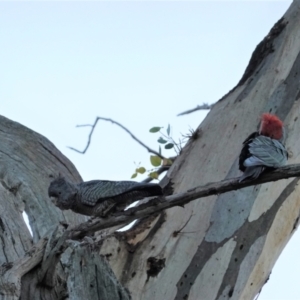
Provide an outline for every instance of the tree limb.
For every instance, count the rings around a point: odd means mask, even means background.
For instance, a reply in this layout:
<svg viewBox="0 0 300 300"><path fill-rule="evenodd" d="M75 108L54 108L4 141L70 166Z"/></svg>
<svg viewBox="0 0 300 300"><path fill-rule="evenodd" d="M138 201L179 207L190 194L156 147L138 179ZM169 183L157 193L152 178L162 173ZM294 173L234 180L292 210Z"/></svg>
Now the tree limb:
<svg viewBox="0 0 300 300"><path fill-rule="evenodd" d="M45 270L46 266L52 266L50 272L47 267L48 272L41 272L44 274L40 278L47 279L49 286L49 281L52 282L53 274L55 270L55 266L58 261L60 256L67 247L67 239L81 239L85 234L108 228L122 224L127 224L136 219L144 218L175 206L182 206L194 200L235 190L241 189L247 187L293 177L300 177L300 164L291 165L285 166L261 175L258 179L239 182L240 177L236 178L228 179L219 182L209 183L208 184L190 189L185 192L163 197L153 198L147 202L131 208L125 211L116 213L106 218L92 218L88 221L74 227L66 230L62 236L58 237L54 247L49 254L47 259L43 262L41 270ZM26 265L31 265L35 266L42 261L43 256L40 254L31 258L26 258ZM7 271L3 270L3 274ZM31 262L32 259L34 263Z"/></svg>
<svg viewBox="0 0 300 300"><path fill-rule="evenodd" d="M82 151L79 150L72 147L68 147L68 148L77 152L83 154L86 152L90 145L93 133L96 126L99 120L109 121L110 122L117 125L127 132L130 136L150 153L152 153L161 158L161 159L165 159L165 157L163 156L158 152L152 149L146 145L140 140L135 136L134 136L130 130L129 130L124 126L118 122L113 120L114 119L100 117L96 117L94 124L88 124L78 125L75 127L91 127L91 130L89 134L87 144L84 150Z"/></svg>
<svg viewBox="0 0 300 300"><path fill-rule="evenodd" d="M84 232L93 232L121 224L127 224L136 219L143 218L175 206L182 206L194 200L235 190L238 190L247 187L293 177L300 177L300 164L291 165L285 166L261 175L258 179L239 182L240 177L236 178L228 179L219 182L209 183L203 186L197 187L190 189L185 192L163 197L156 198L140 205L131 208L125 211L116 213L108 218L98 218L92 219L69 230ZM76 237L76 234L72 236Z"/></svg>
<svg viewBox="0 0 300 300"><path fill-rule="evenodd" d="M214 104L203 103L202 105L197 105L196 108L191 109L178 114L177 116L181 116L187 114L189 114L196 111L201 110L207 110L211 109Z"/></svg>
<svg viewBox="0 0 300 300"><path fill-rule="evenodd" d="M2 278L0 285L0 289L2 292L4 291L13 289L13 292L16 298L19 299L21 290L20 285L21 277L28 272L37 266L42 261L47 242L47 238L39 239L39 242L32 247L30 251L27 252L24 257L13 262L5 263L0 266L0 274Z"/></svg>

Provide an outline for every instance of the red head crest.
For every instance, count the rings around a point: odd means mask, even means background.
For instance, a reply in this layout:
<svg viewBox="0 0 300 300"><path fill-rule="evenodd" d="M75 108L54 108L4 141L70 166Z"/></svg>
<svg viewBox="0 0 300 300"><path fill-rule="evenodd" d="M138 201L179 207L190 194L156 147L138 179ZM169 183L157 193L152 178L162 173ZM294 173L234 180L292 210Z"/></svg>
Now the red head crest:
<svg viewBox="0 0 300 300"><path fill-rule="evenodd" d="M279 140L282 139L283 135L283 122L275 115L274 115L266 113L262 115L260 128L258 132L262 135L267 136L273 139Z"/></svg>

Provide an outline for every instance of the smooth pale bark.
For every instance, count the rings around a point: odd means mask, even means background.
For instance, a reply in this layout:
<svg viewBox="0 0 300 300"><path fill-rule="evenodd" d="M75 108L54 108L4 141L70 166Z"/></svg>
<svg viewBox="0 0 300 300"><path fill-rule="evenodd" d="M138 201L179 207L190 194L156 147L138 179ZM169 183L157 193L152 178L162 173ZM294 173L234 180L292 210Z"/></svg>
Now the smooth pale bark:
<svg viewBox="0 0 300 300"><path fill-rule="evenodd" d="M64 228L78 225L87 219L68 211L63 213L48 200L47 189L51 180L60 174L73 182L80 182L81 178L73 165L46 139L19 124L0 116L0 273L0 299L7 299L98 299L131 299L115 277L130 291L133 299L171 299L252 299L264 285L276 260L298 225L300 202L298 187L298 178L287 179L262 185L253 186L219 195L215 195L193 201L182 207L175 207L143 219L130 231L123 233L113 233L110 229L97 233L96 241L83 242L79 233L72 235L78 241L69 241ZM276 24L268 36L257 48L244 75L238 85L217 103L197 130L173 165L162 183L173 187L175 194L199 186L238 176L237 158L243 141L250 133L256 130L262 112L276 113L286 124L287 139L286 144L290 154L289 163L299 163L300 149L298 133L300 129L299 106L300 58L300 2L294 2L283 18ZM34 234L31 237L21 215L25 208ZM105 260L110 264L113 274Z"/></svg>
<svg viewBox="0 0 300 300"><path fill-rule="evenodd" d="M131 292L134 299L190 299L252 299L260 290L268 278L275 262L292 235L298 223L300 203L298 183L298 178L294 178L243 189L194 201L183 207L171 208L145 226L145 230L127 233L125 242L119 238L110 237L110 241L104 241L101 253L110 255L111 266L122 282ZM290 154L289 163L299 163L300 147L299 135L300 129L299 107L300 57L300 2L295 1L285 15L274 27L269 34L256 49L245 73L238 85L218 102L214 106L204 121L197 130L198 134L197 139L191 139L164 179L165 184L173 183L174 193L182 192L193 187L239 175L237 160L243 140L258 127L260 115L264 112L276 113L285 122L287 137L286 144ZM165 265L149 263L153 258ZM120 247L119 252L113 250Z"/></svg>

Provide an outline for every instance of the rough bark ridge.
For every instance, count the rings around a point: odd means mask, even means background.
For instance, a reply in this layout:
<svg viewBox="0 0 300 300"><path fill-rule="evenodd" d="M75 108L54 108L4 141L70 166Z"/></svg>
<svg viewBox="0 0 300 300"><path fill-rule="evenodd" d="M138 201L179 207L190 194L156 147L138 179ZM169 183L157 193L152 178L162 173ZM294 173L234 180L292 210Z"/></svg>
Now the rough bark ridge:
<svg viewBox="0 0 300 300"><path fill-rule="evenodd" d="M116 278L130 291L133 299L251 299L257 294L267 279L276 260L298 225L300 205L298 178L288 179L256 186L196 200L182 207L176 207L142 220L131 231L123 233L99 232L95 242L89 238L85 242L80 231L70 232L69 228L83 222L85 218L68 211L63 213L50 203L47 194L48 183L60 173L71 182L80 182L81 178L73 165L45 138L16 123L0 117L0 237L0 299L101 299L130 299L128 292L120 284ZM274 112L286 123L287 139L286 144L290 154L289 164L299 162L300 150L298 132L300 132L299 106L300 28L300 1L293 3L288 11L256 49L243 77L236 87L218 102L198 129L201 135L194 135L175 162L163 181L164 185L173 186L175 194L192 188L239 175L237 161L243 140L257 128L261 112ZM28 214L33 233L31 237L24 223L21 213L25 209Z"/></svg>
<svg viewBox="0 0 300 300"><path fill-rule="evenodd" d="M53 248L58 245L57 238L61 236L68 225L72 226L78 225L87 220L87 218L68 211L62 212L51 203L47 193L49 184L59 173L73 182L80 182L81 178L73 164L57 150L53 144L40 135L17 123L0 116L0 218L0 299L64 299L68 296L72 299L76 299L75 294L85 294L91 297L85 299L95 299L94 294L98 292L102 299L129 299L128 293L116 280L110 268L98 254L95 258L93 253L87 251L85 246L82 250L79 244L70 255L69 259L64 258L58 266L49 266L45 273L41 265L41 260L46 261ZM81 285L74 286L72 276L68 276L68 270L74 271L78 279L85 279ZM30 221L33 236L32 238L23 219L22 213L25 209ZM49 280L55 287L50 288L41 283L41 275L49 275L46 282L49 286ZM90 268L83 267L82 263L78 266L81 256L88 260ZM94 273L89 272L89 278L86 274L87 270L95 268ZM96 283L96 288L91 288L92 281ZM63 250L70 250L66 246ZM56 271L54 274L48 271Z"/></svg>
<svg viewBox="0 0 300 300"><path fill-rule="evenodd" d="M154 220L150 220L143 232L138 228L125 235L126 243L115 236L103 242L101 253L110 255L111 266L121 281L131 292L134 299L241 299L251 299L258 293L267 279L276 260L293 233L299 217L300 200L298 194L298 179L288 179L275 183L271 183L194 201L184 207L174 208L167 210L162 222L159 216ZM300 129L299 111L300 49L300 3L295 1L282 19L278 21L268 35L257 47L241 80L235 88L215 104L207 117L197 130L203 134L197 139L191 140L164 179L164 184L173 183L174 193L182 192L192 187L227 178L238 176L237 157L243 141L249 134L257 129L261 113L268 112L277 114L285 122L287 134L287 147L290 152L289 164L299 162L299 140L298 133ZM115 248L122 249L118 253ZM155 262L149 265L149 260Z"/></svg>

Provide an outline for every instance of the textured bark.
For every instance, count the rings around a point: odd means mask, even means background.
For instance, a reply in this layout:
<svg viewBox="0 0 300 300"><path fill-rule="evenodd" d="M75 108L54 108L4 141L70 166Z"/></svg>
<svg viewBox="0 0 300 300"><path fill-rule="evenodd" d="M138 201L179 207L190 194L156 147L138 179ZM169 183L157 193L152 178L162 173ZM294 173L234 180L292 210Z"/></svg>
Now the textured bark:
<svg viewBox="0 0 300 300"><path fill-rule="evenodd" d="M79 247L70 258L66 267L63 263L56 264L64 250L70 249L62 241L64 231L67 226L76 226L87 220L87 218L69 211L62 212L52 204L48 196L48 187L51 181L60 174L72 182L81 182L81 177L71 162L58 151L52 143L40 135L17 123L0 116L0 246L0 299L64 299L74 294L74 289L69 288L70 278L67 271L75 267L78 263L78 256L83 250ZM112 299L113 291L120 296L114 299L129 299L127 291L121 288L102 258L98 255L92 259L90 266L98 269L96 277L99 284L94 290L104 296L100 299ZM28 215L33 235L31 236L22 216L24 209ZM59 247L59 241L63 244L60 254L52 256L54 247ZM76 287L87 293L88 286L82 286L88 281L83 281L81 286ZM111 285L110 292L105 295L102 288L107 285ZM90 254L83 253L88 259ZM106 278L103 273L111 274ZM78 271L78 276L84 276L83 271L81 275ZM48 264L54 260L55 264ZM76 299L73 295L70 299ZM96 299L92 297L84 299Z"/></svg>
<svg viewBox="0 0 300 300"><path fill-rule="evenodd" d="M47 194L47 190L49 183L53 177L57 176L59 172L74 181L81 181L80 176L71 162L67 159L56 149L52 143L40 135L17 123L1 117L0 122L0 208L1 212L0 221L0 239L1 243L0 252L0 262L2 266L9 267L9 272L3 275L0 288L0 295L5 299L19 299L21 291L21 278L24 273L29 272L25 264L18 265L19 260L24 257L26 252L37 242L49 232L54 224L61 222L67 222L71 224L77 224L85 220L82 216L76 216L69 212L63 213L50 204ZM24 210L27 212L33 234L32 238L22 216ZM22 289L26 289L26 285L24 282Z"/></svg>
<svg viewBox="0 0 300 300"><path fill-rule="evenodd" d="M110 237L110 242L104 241L100 253L111 254L109 258L113 269L122 282L131 292L134 299L252 299L260 290L268 278L274 264L282 250L289 240L298 224L300 204L298 178L294 178L256 186L194 201L182 207L171 208L166 211L162 222L160 216L149 222L142 232L139 227L122 236ZM249 134L257 129L261 113L268 112L277 114L285 122L287 137L286 144L290 154L289 164L299 162L300 149L298 133L300 129L299 111L300 51L300 1L294 1L287 13L274 27L266 38L257 46L244 75L236 87L215 104L203 123L198 128L196 138L191 139L171 168L163 182L173 185L175 194L192 188L239 175L237 160L243 141ZM117 247L121 251L113 251Z"/></svg>
<svg viewBox="0 0 300 300"><path fill-rule="evenodd" d="M105 258L99 259L99 254L91 250L92 247L84 247L76 246L69 255L68 259L72 261L72 265L68 265L68 280L67 282L69 294L69 298L73 300L92 299L103 299L126 300L131 299L129 293L120 285Z"/></svg>
<svg viewBox="0 0 300 300"><path fill-rule="evenodd" d="M265 283L276 260L298 225L300 205L298 178L292 178L244 188L218 195L214 188L207 192L200 189L198 196L208 196L193 201L189 198L184 207L173 207L161 213L154 209L127 233L113 233L110 228L86 239L82 240L91 228L81 224L82 233L77 226L88 219L69 211L63 212L53 206L47 195L47 189L51 180L61 174L71 182L78 183L81 179L74 166L48 140L17 123L0 116L0 273L0 299L130 299L129 292L119 284L119 280L130 292L134 300L171 299L253 299ZM286 144L290 154L289 163L297 163L300 156L298 132L300 132L299 104L300 58L300 1L294 2L287 13L274 27L266 38L258 45L242 78L236 87L215 104L210 112L174 163L162 183L168 188L173 187L175 195L191 189L238 176L238 155L245 137L257 129L260 113L267 112L275 113L285 122L287 137ZM25 210L28 214L33 234L33 239L29 233L21 214ZM103 224L118 225L112 219L103 220ZM134 217L128 213L123 215L123 221ZM219 192L229 191L228 186Z"/></svg>

